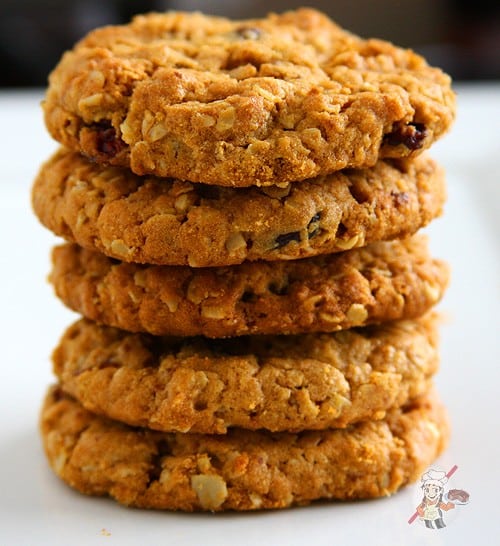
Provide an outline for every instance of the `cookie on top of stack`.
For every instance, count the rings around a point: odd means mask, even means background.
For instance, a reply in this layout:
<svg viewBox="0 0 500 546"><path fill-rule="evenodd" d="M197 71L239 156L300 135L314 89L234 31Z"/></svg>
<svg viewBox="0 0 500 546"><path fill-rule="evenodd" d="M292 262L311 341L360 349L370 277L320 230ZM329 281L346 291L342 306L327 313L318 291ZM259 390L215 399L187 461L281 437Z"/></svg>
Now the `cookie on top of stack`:
<svg viewBox="0 0 500 546"><path fill-rule="evenodd" d="M60 300L84 316L66 331L52 357L58 384L49 389L41 414L41 432L49 464L63 480L84 493L112 496L125 505L176 510L246 510L284 507L323 498L348 499L389 495L417 478L445 447L449 431L445 412L431 383L438 366L437 319L433 311L448 283L448 266L430 255L425 237L417 232L441 213L445 199L444 172L424 151L451 126L455 100L447 76L414 53L379 40L364 40L342 30L319 11L305 9L244 21L178 12L137 16L130 24L94 30L64 55L50 77L44 107L47 129L63 146L41 168L33 187L33 209L43 224L67 241L54 249L51 281Z"/></svg>

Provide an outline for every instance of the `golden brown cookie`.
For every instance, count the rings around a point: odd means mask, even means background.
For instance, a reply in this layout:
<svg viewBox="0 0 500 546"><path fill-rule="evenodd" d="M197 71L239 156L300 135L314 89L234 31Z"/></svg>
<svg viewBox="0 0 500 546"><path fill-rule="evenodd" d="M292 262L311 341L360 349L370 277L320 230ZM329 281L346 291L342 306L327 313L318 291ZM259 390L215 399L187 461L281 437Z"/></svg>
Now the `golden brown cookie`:
<svg viewBox="0 0 500 546"><path fill-rule="evenodd" d="M286 188L222 188L172 180L138 177L124 169L100 166L86 160L78 154L60 149L42 168L33 187L34 210L44 225L56 233L85 247L128 262L201 267L237 264L245 261L295 259L359 247L374 241L405 237L412 234L440 214L445 198L444 172L429 157L420 157L413 160L380 161L373 169L352 170L291 185Z"/></svg>
<svg viewBox="0 0 500 546"><path fill-rule="evenodd" d="M134 332L147 332L158 335L223 337L254 334L290 334L337 330L390 320L419 317L440 300L448 283L449 271L447 265L429 255L426 236L418 235L406 240L378 243L341 253L299 260L276 262L248 262L235 266L193 269L187 266L151 266L123 263L81 248L75 244L66 244L53 249L53 267L50 278L57 295L68 307L95 321Z"/></svg>
<svg viewBox="0 0 500 546"><path fill-rule="evenodd" d="M297 336L256 336L214 340L203 338L170 338L130 333L81 319L67 330L53 354L54 369L63 390L74 397L88 410L129 424L168 432L225 433L228 427L282 431L318 430L346 426L356 421L382 419L387 411L425 393L438 366L437 327L435 316L412 321L399 321L329 334L312 334Z"/></svg>
<svg viewBox="0 0 500 546"><path fill-rule="evenodd" d="M190 511L199 510L249 510L278 508L308 504L317 499L349 499L378 497L388 495L416 479L445 447L449 433L445 411L434 393L418 399L402 409L392 410L384 420L364 422L344 429L297 433L270 433L232 429L226 436L152 432L147 429L134 428L91 414L57 387L53 387L45 400L41 416L41 430L44 446L49 462L55 473L73 488L90 495L108 495L125 505L147 508Z"/></svg>
<svg viewBox="0 0 500 546"><path fill-rule="evenodd" d="M66 146L82 152L98 162L130 167L136 174L153 174L224 186L281 185L350 167L366 168L375 164L378 158L414 156L442 135L454 120L455 102L448 76L429 66L421 56L378 39L364 40L341 29L321 13L307 8L259 19L236 21L193 13L169 13L138 16L128 25L110 26L93 31L66 53L51 75L44 106L46 124L53 137Z"/></svg>

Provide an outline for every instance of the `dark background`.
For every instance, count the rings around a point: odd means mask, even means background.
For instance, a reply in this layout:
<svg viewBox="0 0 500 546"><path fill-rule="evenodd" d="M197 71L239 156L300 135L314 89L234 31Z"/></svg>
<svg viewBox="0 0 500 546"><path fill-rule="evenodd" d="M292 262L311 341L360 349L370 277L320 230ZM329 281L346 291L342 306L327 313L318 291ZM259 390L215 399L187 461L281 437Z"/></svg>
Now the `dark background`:
<svg viewBox="0 0 500 546"><path fill-rule="evenodd" d="M401 46L412 48L426 57L431 64L440 66L457 80L477 80L500 79L500 1L429 0L336 0L309 2L274 0L218 0L213 1L175 0L106 1L100 0L0 0L0 87L45 86L48 74L64 51L90 30L98 26L127 22L135 13L173 9L192 10L238 18L263 16L270 11L280 12L304 5L320 8L342 26L364 37L377 37L389 40Z"/></svg>

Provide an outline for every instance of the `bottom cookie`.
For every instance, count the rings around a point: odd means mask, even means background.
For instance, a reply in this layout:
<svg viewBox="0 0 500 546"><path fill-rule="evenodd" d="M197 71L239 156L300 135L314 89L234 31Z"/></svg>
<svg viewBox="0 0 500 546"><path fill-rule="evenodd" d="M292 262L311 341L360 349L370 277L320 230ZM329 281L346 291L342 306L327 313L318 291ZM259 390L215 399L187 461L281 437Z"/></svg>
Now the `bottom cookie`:
<svg viewBox="0 0 500 546"><path fill-rule="evenodd" d="M307 504L318 499L349 499L372 498L388 495L416 479L445 447L449 433L446 413L434 392L422 397L403 408L391 411L384 420L360 423L347 428L297 433L272 433L232 429L224 436L198 434L164 433L129 426L94 415L55 386L50 389L43 406L41 416L41 431L45 450L52 469L68 484L83 493L94 495L108 495L125 505L146 508L193 511L249 510L277 508Z"/></svg>

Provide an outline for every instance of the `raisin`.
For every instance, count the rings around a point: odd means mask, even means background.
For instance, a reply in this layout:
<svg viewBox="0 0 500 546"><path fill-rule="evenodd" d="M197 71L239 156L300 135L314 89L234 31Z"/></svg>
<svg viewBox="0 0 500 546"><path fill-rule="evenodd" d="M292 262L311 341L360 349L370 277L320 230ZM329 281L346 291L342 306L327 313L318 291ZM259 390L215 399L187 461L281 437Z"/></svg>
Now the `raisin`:
<svg viewBox="0 0 500 546"><path fill-rule="evenodd" d="M275 248L281 248L293 241L300 242L300 232L298 231L294 231L277 236L275 240Z"/></svg>
<svg viewBox="0 0 500 546"><path fill-rule="evenodd" d="M384 136L384 143L394 146L402 144L410 150L415 150L420 149L423 145L423 141L427 135L427 131L424 124L416 123L409 123L411 124L397 126L396 129Z"/></svg>
<svg viewBox="0 0 500 546"><path fill-rule="evenodd" d="M319 222L321 217L321 212L317 212L311 219L307 227L308 239L312 238L318 234L320 230Z"/></svg>
<svg viewBox="0 0 500 546"><path fill-rule="evenodd" d="M108 156L115 156L125 147L125 143L116 135L116 130L111 126L109 122L103 122L95 124L94 128L96 133L96 147L99 152Z"/></svg>
<svg viewBox="0 0 500 546"><path fill-rule="evenodd" d="M275 248L281 248L286 245L293 241L300 242L301 238L300 231L294 231L277 236L275 240ZM307 226L307 236L309 240L316 235L320 231L319 223L321 216L321 212L318 212L311 218Z"/></svg>

